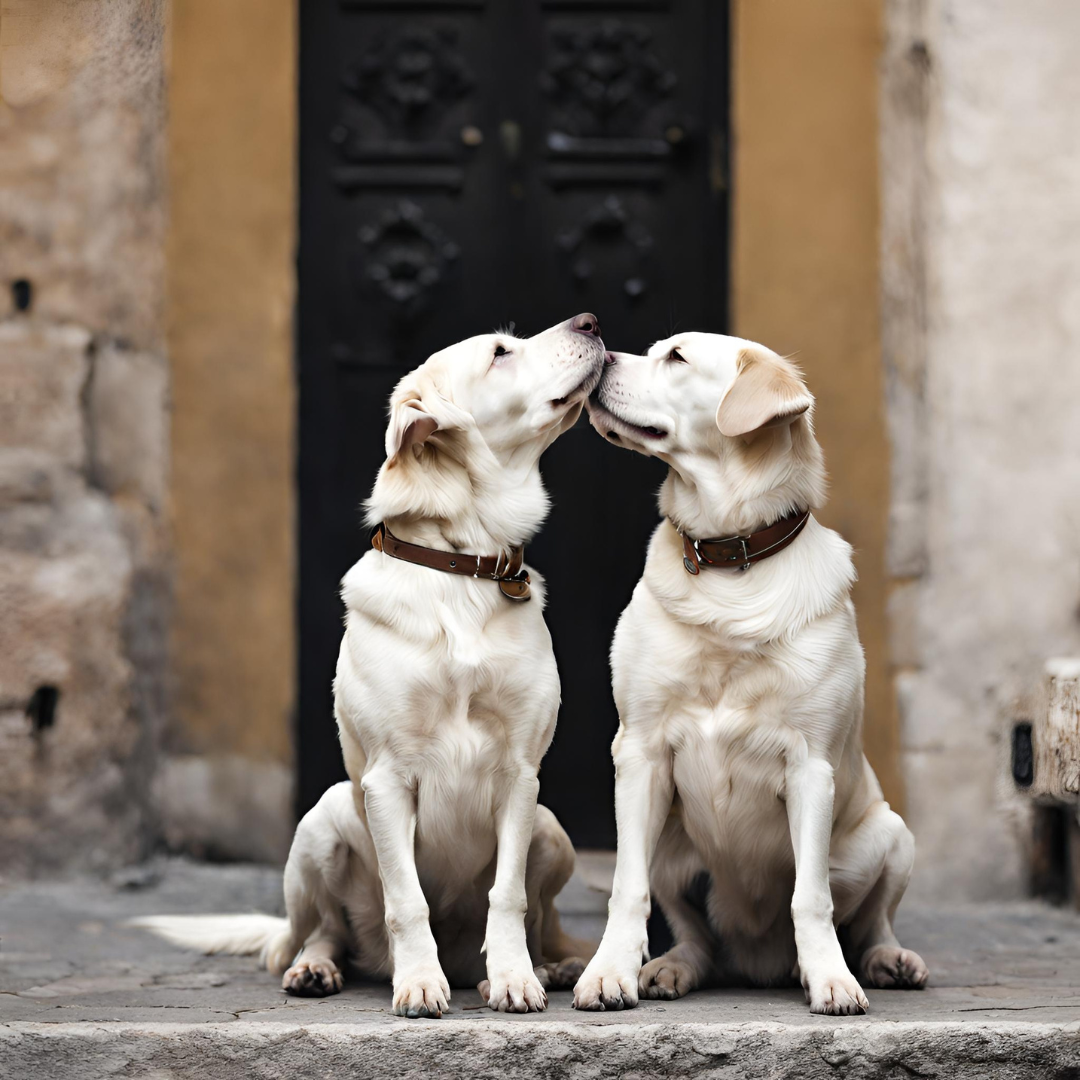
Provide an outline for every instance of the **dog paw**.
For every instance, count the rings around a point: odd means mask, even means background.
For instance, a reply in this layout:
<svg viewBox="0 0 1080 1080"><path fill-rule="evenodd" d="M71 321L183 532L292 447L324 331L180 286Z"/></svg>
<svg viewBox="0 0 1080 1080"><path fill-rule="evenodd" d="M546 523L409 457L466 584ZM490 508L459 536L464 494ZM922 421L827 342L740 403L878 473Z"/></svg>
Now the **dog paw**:
<svg viewBox="0 0 1080 1080"><path fill-rule="evenodd" d="M514 971L496 973L478 985L478 991L491 1009L502 1012L514 1012L519 1013L543 1011L547 1005L547 995L541 980L536 972L530 969L519 973Z"/></svg>
<svg viewBox="0 0 1080 1080"><path fill-rule="evenodd" d="M898 946L880 945L869 948L863 955L861 963L862 974L865 981L876 988L917 989L925 988L929 975L928 969L922 958L915 952Z"/></svg>
<svg viewBox="0 0 1080 1080"><path fill-rule="evenodd" d="M395 971L393 1001L393 1014L410 1018L440 1018L443 1012L448 1010L451 995L448 983L441 970L437 966L434 970L414 971L399 975Z"/></svg>
<svg viewBox="0 0 1080 1080"><path fill-rule="evenodd" d="M593 1011L616 1011L635 1007L638 1003L638 974L629 971L622 972L609 968L594 967L589 965L574 988L574 1008Z"/></svg>
<svg viewBox="0 0 1080 1080"><path fill-rule="evenodd" d="M559 962L552 962L538 966L534 970L538 979L545 990L562 990L572 988L585 969L585 961L579 957L569 957Z"/></svg>
<svg viewBox="0 0 1080 1080"><path fill-rule="evenodd" d="M301 959L285 972L282 979L282 988L287 993L299 996L311 996L318 997L331 995L341 991L343 983L342 974L334 962L327 959L317 959L307 960Z"/></svg>
<svg viewBox="0 0 1080 1080"><path fill-rule="evenodd" d="M575 985L582 975L587 964L583 958L575 956L565 958L556 965L551 977L553 989L570 989Z"/></svg>
<svg viewBox="0 0 1080 1080"><path fill-rule="evenodd" d="M830 1015L855 1015L865 1013L869 1007L869 1003L859 984L851 974L845 970L830 975L812 976L804 981L804 988L811 1012Z"/></svg>
<svg viewBox="0 0 1080 1080"><path fill-rule="evenodd" d="M695 974L692 968L683 961L664 955L649 962L642 968L638 982L640 996L644 998L672 1000L683 996L695 988Z"/></svg>

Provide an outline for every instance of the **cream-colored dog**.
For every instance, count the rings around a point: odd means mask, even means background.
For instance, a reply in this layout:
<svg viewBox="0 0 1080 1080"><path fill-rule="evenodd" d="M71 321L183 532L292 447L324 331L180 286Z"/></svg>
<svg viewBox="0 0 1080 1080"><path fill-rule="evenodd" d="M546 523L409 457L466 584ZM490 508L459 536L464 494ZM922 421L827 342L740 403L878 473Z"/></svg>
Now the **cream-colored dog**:
<svg viewBox="0 0 1080 1080"><path fill-rule="evenodd" d="M646 357L612 354L589 408L593 426L611 442L666 461L671 469L659 495L664 519L650 542L644 573L617 627L611 657L620 728L614 743L618 853L608 924L600 947L575 987L575 1006L590 1009L633 1007L641 997L676 998L707 982L777 984L798 974L814 1013L863 1013L868 1001L845 959L837 926L865 983L879 987L922 987L928 974L921 957L899 945L891 924L913 867L913 836L887 803L862 750L864 659L849 593L855 576L849 544L811 518L790 545L744 570L702 565L696 574L690 541L744 536L825 502L826 473L811 422L812 397L794 366L760 344L712 334L686 333L655 344ZM642 967L651 894L671 924L676 946ZM690 882L704 872L711 878L704 912L686 896Z"/></svg>
<svg viewBox="0 0 1080 1080"><path fill-rule="evenodd" d="M286 921L259 916L155 917L140 923L182 944L210 951L263 952L268 967L284 974L284 988L301 993L331 993L341 988L341 967L347 955L366 973L393 977L393 1010L400 1015L438 1017L448 1006L451 985L478 984L492 1009L523 1012L546 1007L545 982L570 986L584 964L565 960L593 949L562 934L553 900L573 869L573 848L552 813L537 805L538 767L554 733L560 694L559 678L543 611L543 583L533 574L530 601L510 600L495 581L444 573L372 550L351 568L342 582L347 619L335 680L335 711L350 782L333 787L300 823L285 872ZM473 338L436 354L401 381L392 396L384 462L367 506L369 524L381 523L399 540L462 557L507 555L536 533L549 507L537 464L544 450L574 423L600 376L605 352L594 315L580 315L527 340L500 333Z"/></svg>

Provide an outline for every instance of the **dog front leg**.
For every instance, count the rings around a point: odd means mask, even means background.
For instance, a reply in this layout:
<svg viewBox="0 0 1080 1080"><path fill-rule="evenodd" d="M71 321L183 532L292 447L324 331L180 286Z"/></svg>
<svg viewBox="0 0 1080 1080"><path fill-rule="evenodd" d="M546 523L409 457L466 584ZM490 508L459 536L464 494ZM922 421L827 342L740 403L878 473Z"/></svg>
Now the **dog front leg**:
<svg viewBox="0 0 1080 1080"><path fill-rule="evenodd" d="M824 760L812 757L789 763L785 771L787 810L796 868L796 876L791 908L801 979L812 1012L838 1015L864 1013L869 1003L858 983L847 968L835 929L829 875L829 853L833 821L834 783L832 767Z"/></svg>
<svg viewBox="0 0 1080 1080"><path fill-rule="evenodd" d="M387 770L376 769L366 773L361 782L368 825L377 856L384 897L384 909L393 966L393 1010L396 1015L437 1018L448 1008L450 990L438 958L437 947L430 927L428 905L420 883L415 860L414 842L416 823L415 795L402 778Z"/></svg>
<svg viewBox="0 0 1080 1080"><path fill-rule="evenodd" d="M651 902L648 870L672 802L673 786L671 759L666 753L657 761L620 736L616 741L615 759L616 771L615 799L618 835L617 858L607 925L599 948L576 985L574 1007L589 1010L617 1010L638 1005L638 978L647 944L647 923Z"/></svg>
<svg viewBox="0 0 1080 1080"><path fill-rule="evenodd" d="M525 919L527 905L525 881L527 857L532 838L539 784L535 771L527 769L512 778L496 809L497 855L495 880L490 891L485 945L488 979L480 988L492 1010L518 1012L541 1011L547 1006L547 996L534 971L526 940Z"/></svg>

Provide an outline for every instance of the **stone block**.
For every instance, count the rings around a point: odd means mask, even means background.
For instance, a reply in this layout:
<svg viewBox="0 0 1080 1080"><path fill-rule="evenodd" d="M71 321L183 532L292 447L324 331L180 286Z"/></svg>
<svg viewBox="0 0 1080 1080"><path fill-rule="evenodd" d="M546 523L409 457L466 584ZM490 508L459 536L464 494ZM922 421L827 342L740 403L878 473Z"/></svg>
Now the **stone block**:
<svg viewBox="0 0 1080 1080"><path fill-rule="evenodd" d="M107 4L61 0L5 0L0 26L0 280L0 586L0 868L7 874L115 866L141 854L149 836L148 799L155 747L165 711L165 647L169 594L167 531L163 525L168 433L163 304L165 245L164 154L165 0L113 0Z"/></svg>
<svg viewBox="0 0 1080 1080"><path fill-rule="evenodd" d="M133 494L154 511L161 510L166 496L168 445L168 369L163 357L122 349L107 343L95 353L88 395L92 476L95 483L112 494Z"/></svg>
<svg viewBox="0 0 1080 1080"><path fill-rule="evenodd" d="M916 903L931 898L951 903L974 899L980 901L1021 898L1025 887L1025 864L1000 802L998 746L987 738L973 738L967 746L955 748L940 747L907 750L903 755L907 805L905 818L916 839L916 864L905 903Z"/></svg>
<svg viewBox="0 0 1080 1080"><path fill-rule="evenodd" d="M52 457L57 464L79 469L85 464L86 442L81 397L89 370L89 335L84 331L72 328L50 328L20 320L0 324L0 447L34 451Z"/></svg>
<svg viewBox="0 0 1080 1080"><path fill-rule="evenodd" d="M920 597L918 581L893 582L888 601L890 662L894 668L904 669L918 667L922 661L922 654L918 604Z"/></svg>
<svg viewBox="0 0 1080 1080"><path fill-rule="evenodd" d="M1034 774L1030 794L1036 798L1076 807L1080 801L1080 657L1049 659L1044 668L1043 702L1033 718Z"/></svg>
<svg viewBox="0 0 1080 1080"><path fill-rule="evenodd" d="M74 3L67 0L5 0L0 39L4 62L0 71L0 145L0 242L5 280L26 279L32 287L31 312L52 322L73 323L144 348L159 348L163 337L164 199L164 0L111 0L107 3ZM6 287L0 294L0 319L13 311L13 296Z"/></svg>
<svg viewBox="0 0 1080 1080"><path fill-rule="evenodd" d="M54 458L48 454L37 450L14 447L0 449L0 512L21 503L49 502L53 497L56 483Z"/></svg>
<svg viewBox="0 0 1080 1080"><path fill-rule="evenodd" d="M132 584L131 561L111 502L93 491L48 510L41 526L41 543L35 551L6 550L0 560L0 863L9 874L116 865L137 856L143 847L145 806L139 796L148 743L132 707L133 668L125 653L124 628ZM52 707L41 707L51 697Z"/></svg>
<svg viewBox="0 0 1080 1080"><path fill-rule="evenodd" d="M189 850L206 857L281 862L287 857L294 829L292 771L280 762L254 760L237 754L188 754L163 757L153 784L153 801L162 819L165 842L175 849Z"/></svg>

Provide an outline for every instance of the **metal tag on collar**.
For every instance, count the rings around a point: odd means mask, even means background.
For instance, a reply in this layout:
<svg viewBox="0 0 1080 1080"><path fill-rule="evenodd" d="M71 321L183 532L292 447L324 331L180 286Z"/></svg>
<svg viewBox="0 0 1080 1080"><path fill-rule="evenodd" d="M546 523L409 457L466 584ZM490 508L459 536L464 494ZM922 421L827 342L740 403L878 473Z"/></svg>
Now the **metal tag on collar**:
<svg viewBox="0 0 1080 1080"><path fill-rule="evenodd" d="M498 581L499 588L508 599L519 602L531 599L530 580L528 573L523 569L511 577L503 578Z"/></svg>
<svg viewBox="0 0 1080 1080"><path fill-rule="evenodd" d="M681 534L682 535L684 550L684 567L688 573L697 576L700 572L700 554L697 548L697 541L692 541L685 534Z"/></svg>

